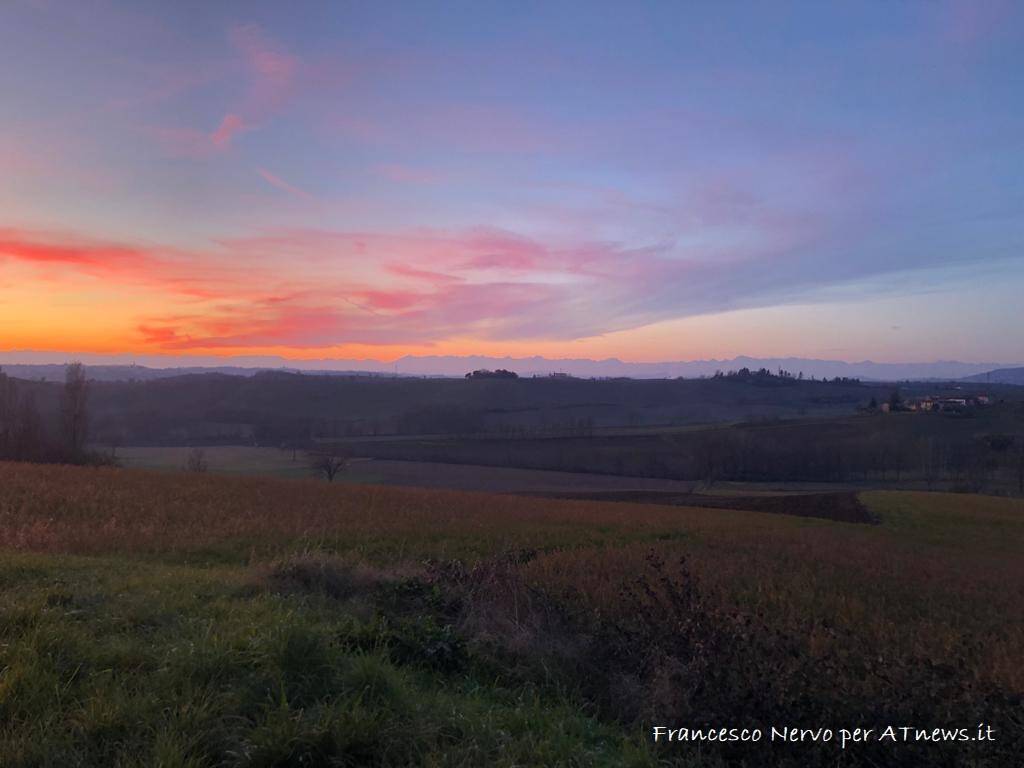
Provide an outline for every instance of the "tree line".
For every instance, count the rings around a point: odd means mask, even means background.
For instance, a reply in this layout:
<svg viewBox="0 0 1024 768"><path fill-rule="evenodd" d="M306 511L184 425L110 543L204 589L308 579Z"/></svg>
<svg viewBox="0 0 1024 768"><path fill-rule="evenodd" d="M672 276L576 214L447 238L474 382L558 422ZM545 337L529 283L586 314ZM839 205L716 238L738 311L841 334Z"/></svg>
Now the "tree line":
<svg viewBox="0 0 1024 768"><path fill-rule="evenodd" d="M30 389L19 387L17 380L9 376L0 369L0 460L84 464L109 463L111 458L88 449L90 384L83 364L75 361L66 367L64 384L60 396L60 404L55 423L42 417L35 395Z"/></svg>
<svg viewBox="0 0 1024 768"><path fill-rule="evenodd" d="M928 425L926 420L893 424L865 416L843 431L813 430L793 426L768 429L740 425L687 432L632 436L595 436L579 434L560 439L522 438L511 440L464 438L430 442L402 441L366 444L375 457L516 467L696 481L710 486L718 482L802 482L890 484L973 492L1012 491L1024 495L1024 432L996 431L980 435L972 430L953 430L954 422L936 424L931 432L917 431ZM1008 430L1020 423L1008 418L1002 425Z"/></svg>
<svg viewBox="0 0 1024 768"><path fill-rule="evenodd" d="M737 370L730 370L726 373L718 369L712 377L713 379L739 381L751 383L780 383L799 382L804 380L804 375L801 370L795 374L780 367L775 374L765 367L763 367L755 371L746 366ZM832 378L824 377L819 381L828 384L859 385L862 381L858 378L836 376ZM818 381L816 377L812 375L808 381Z"/></svg>

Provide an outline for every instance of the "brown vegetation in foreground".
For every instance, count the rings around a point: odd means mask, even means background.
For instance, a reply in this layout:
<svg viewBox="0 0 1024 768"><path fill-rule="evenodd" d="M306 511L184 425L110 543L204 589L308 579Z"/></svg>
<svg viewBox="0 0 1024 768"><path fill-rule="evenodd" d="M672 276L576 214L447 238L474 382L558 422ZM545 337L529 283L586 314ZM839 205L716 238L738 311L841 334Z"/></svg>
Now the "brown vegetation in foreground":
<svg viewBox="0 0 1024 768"><path fill-rule="evenodd" d="M1021 747L1020 693L969 666L985 649L969 631L943 639L952 642L944 654L918 643L896 647L890 618L889 633L869 644L848 625L834 623L830 612L778 615L762 606L738 605L721 587L697 577L686 557L666 560L670 545L645 549L634 544L602 576L613 574L614 589L596 589L590 574L598 558L517 550L469 564L459 560L428 561L418 570L377 569L339 557L309 551L277 562L263 576L270 588L291 593L314 593L345 602L346 610L377 617L376 629L356 641L356 648L387 646L391 660L460 675L474 668L501 684L574 690L602 717L633 724L674 722L700 728L735 722L766 730L778 723L982 722L995 725L1001 735L1000 745L961 745L959 750L937 751L921 744L892 749L871 744L850 757L851 765L959 765L1000 766ZM830 747L810 745L795 753L770 757L747 744L712 745L711 752L727 760L754 760L753 764L826 765L835 759Z"/></svg>
<svg viewBox="0 0 1024 768"><path fill-rule="evenodd" d="M656 719L689 724L854 723L865 718L938 724L996 722L1006 740L977 764L994 765L1016 748L1024 682L1019 656L1024 643L1024 504L1016 500L920 493L871 493L863 497L882 525L854 526L813 519L730 510L546 499L268 479L0 463L0 549L56 553L142 555L251 564L270 591L352 602L381 620L364 640L369 648L387 647L395 662L458 672L473 664L495 679L571 691L602 717L635 724ZM898 759L879 753L890 765L916 765L924 753L912 750ZM950 766L966 754L950 751Z"/></svg>
<svg viewBox="0 0 1024 768"><path fill-rule="evenodd" d="M274 552L290 542L324 542L348 550L411 557L493 551L506 545L559 546L590 540L617 540L678 530L681 512L675 509L563 502L540 502L531 499L454 491L387 488L379 486L333 486L322 482L222 476L200 473L172 474L153 471L0 463L0 548L57 553L185 553L225 546L246 553Z"/></svg>
<svg viewBox="0 0 1024 768"><path fill-rule="evenodd" d="M304 547L344 553L376 563L420 562L425 558L475 561L512 548L538 553L522 570L532 579L579 592L589 602L611 605L653 545L667 561L685 553L693 572L732 603L767 610L780 623L815 614L854 629L873 643L916 644L940 656L973 626L987 650L976 663L1023 690L1024 676L1013 651L1024 646L1024 563L1018 555L1024 545L1024 503L1016 500L919 493L877 493L864 495L884 526L850 526L803 518L730 510L542 499L465 492L361 486L337 486L311 481L0 463L0 549L73 554L115 553L183 556L205 554L249 561Z"/></svg>

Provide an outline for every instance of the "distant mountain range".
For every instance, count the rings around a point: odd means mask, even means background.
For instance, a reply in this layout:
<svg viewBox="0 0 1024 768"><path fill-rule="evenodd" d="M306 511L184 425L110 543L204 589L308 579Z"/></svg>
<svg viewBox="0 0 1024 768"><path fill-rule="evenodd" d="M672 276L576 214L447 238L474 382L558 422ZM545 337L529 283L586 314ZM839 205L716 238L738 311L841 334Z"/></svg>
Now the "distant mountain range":
<svg viewBox="0 0 1024 768"><path fill-rule="evenodd" d="M994 370L984 373L973 375L965 378L965 381L1004 384L1024 385L1024 367L1017 367L1013 368L1003 368Z"/></svg>
<svg viewBox="0 0 1024 768"><path fill-rule="evenodd" d="M148 381L186 375L213 374L240 376L251 376L263 371L286 371L322 375L366 376L380 376L384 374L378 372L354 370L303 370L292 367L280 366L276 367L222 366L150 367L139 365L97 365L85 363L90 379L98 381ZM12 376L28 380L63 381L67 364L5 364L0 361L0 369Z"/></svg>
<svg viewBox="0 0 1024 768"><path fill-rule="evenodd" d="M476 356L408 356L392 362L369 360L291 360L275 357L215 358L173 358L154 356L135 358L127 356L69 355L67 359L81 359L89 368L90 377L99 380L147 380L187 374L210 373L250 375L267 370L301 371L305 373L347 375L436 376L459 377L472 370L505 368L527 377L562 373L577 377L694 378L713 375L717 371L766 368L774 372L781 368L796 374L821 378L848 377L879 381L918 380L966 380L976 382L1024 384L1024 368L997 363L966 363L955 361L942 361L922 363L878 363L870 361L853 362L799 358L758 358L742 356L730 359L647 363L626 362L613 358L601 360L494 357ZM26 352L0 352L0 366L18 378L57 380L63 379L64 368L58 353Z"/></svg>

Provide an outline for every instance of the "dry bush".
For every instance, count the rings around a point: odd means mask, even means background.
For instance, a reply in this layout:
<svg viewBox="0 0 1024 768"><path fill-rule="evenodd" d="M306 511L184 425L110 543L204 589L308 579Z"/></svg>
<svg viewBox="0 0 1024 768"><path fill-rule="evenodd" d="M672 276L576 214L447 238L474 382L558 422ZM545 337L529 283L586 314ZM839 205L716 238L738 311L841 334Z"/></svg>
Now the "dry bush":
<svg viewBox="0 0 1024 768"><path fill-rule="evenodd" d="M260 580L274 591L305 594L319 594L339 600L368 595L381 586L415 577L420 572L412 566L395 566L383 568L316 550L307 550L274 560L258 568Z"/></svg>
<svg viewBox="0 0 1024 768"><path fill-rule="evenodd" d="M567 608L540 588L525 581L520 568L537 554L532 550L515 550L469 565L456 561L428 563L426 580L443 590L447 601L445 615L455 623L459 631L474 641L504 655L526 657L571 665L583 648L586 639L577 635Z"/></svg>
<svg viewBox="0 0 1024 768"><path fill-rule="evenodd" d="M767 729L776 724L854 722L883 725L894 722L943 723L953 714L961 721L994 723L1005 735L999 747L965 747L983 765L997 765L1022 746L1019 716L1024 697L966 673L965 665L975 661L983 647L963 637L955 658L945 661L863 645L851 631L809 614L799 627L777 624L769 613L731 608L724 596L699 581L683 557L669 562L651 549L620 582L616 597L596 604L577 589L532 583L526 578L534 557L503 557L469 566L457 563L434 565L428 578L448 595L444 612L482 655L498 665L504 675L576 688L583 699L603 714L627 722L684 723L692 727L714 727L729 722ZM928 746L889 747L865 746L869 762L913 766L929 755ZM714 753L729 760L759 760L761 745L713 745ZM818 745L794 757L796 764L829 763L831 746ZM827 641L813 649L811 636ZM950 753L951 766L965 753Z"/></svg>
<svg viewBox="0 0 1024 768"><path fill-rule="evenodd" d="M192 448L189 452L186 458L184 469L185 471L197 473L204 473L208 471L209 467L205 452L202 448Z"/></svg>

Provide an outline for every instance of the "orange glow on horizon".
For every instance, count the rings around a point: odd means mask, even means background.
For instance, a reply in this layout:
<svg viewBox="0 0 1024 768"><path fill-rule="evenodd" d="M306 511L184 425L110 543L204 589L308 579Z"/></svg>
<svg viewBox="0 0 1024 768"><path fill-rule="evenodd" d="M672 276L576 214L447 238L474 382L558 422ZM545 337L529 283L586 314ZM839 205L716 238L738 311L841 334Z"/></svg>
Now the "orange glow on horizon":
<svg viewBox="0 0 1024 768"><path fill-rule="evenodd" d="M82 354L159 356L170 361L192 357L223 359L270 356L295 361L364 360L388 363L407 356L459 356L619 359L625 362L660 362L754 356L889 361L907 361L902 339L913 333L917 360L940 359L952 332L933 322L935 294L879 297L866 302L777 305L634 324L621 330L574 336L562 326L563 302L576 300L574 284L537 279L553 274L542 246L506 235L475 232L459 236L378 236L383 260L359 259L374 237L315 233L228 243L228 253L196 253L92 243L0 230L0 350ZM617 253L570 254L557 277L588 287L609 278ZM282 272L265 263L267 252L301 246L311 251ZM972 319L980 328L999 319L984 313ZM979 351L978 363L998 358ZM834 347L821 347L822 339L838 339ZM969 286L961 282L956 291L962 297Z"/></svg>

